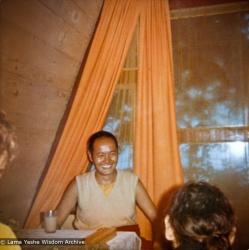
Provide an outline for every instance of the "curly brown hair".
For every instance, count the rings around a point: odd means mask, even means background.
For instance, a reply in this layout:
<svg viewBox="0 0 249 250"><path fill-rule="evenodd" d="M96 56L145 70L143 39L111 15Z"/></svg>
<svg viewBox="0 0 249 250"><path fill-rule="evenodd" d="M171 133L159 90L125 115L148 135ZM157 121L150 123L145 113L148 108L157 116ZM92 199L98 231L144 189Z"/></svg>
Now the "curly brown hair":
<svg viewBox="0 0 249 250"><path fill-rule="evenodd" d="M7 154L7 163L8 163L13 160L16 154L17 146L15 133L13 128L6 118L6 114L2 111L0 111L0 156L4 155L2 154Z"/></svg>
<svg viewBox="0 0 249 250"><path fill-rule="evenodd" d="M231 248L229 236L235 226L235 216L231 204L222 191L215 186L205 182L198 182L196 183L187 183L177 192L170 207L169 216L169 220L175 233L175 236L180 246L179 249L183 249L213 250L227 250Z"/></svg>

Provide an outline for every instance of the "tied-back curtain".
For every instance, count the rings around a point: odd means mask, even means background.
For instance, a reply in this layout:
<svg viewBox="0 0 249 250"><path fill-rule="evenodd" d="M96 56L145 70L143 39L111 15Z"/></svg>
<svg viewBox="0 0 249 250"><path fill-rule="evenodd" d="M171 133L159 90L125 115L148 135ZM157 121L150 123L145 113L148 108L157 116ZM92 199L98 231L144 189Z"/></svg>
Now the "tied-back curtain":
<svg viewBox="0 0 249 250"><path fill-rule="evenodd" d="M183 177L179 157L177 140L175 110L173 79L173 66L171 40L170 17L168 1L162 0L152 0L150 1L143 1L143 9L140 18L139 68L138 73L138 88L135 139L135 157L134 162L135 170L138 174L154 202L158 204L164 193L174 186L183 182ZM139 212L138 217L142 235L147 238L150 238L150 225L143 215Z"/></svg>
<svg viewBox="0 0 249 250"><path fill-rule="evenodd" d="M182 182L182 174L180 166L178 151L174 102L172 54L168 2L164 0L105 0L98 27L95 34L78 89L69 114L66 124L45 178L35 200L25 225L28 228L36 228L40 222L40 213L49 209L55 209L66 187L73 177L86 169L87 165L86 142L89 136L94 132L102 128L112 99L113 93L121 71L135 27L140 16L139 30L140 34L139 43L139 57L135 138L135 152L134 163L135 169L155 203L159 202L161 195L171 187ZM150 238L150 227L145 217L138 217L143 237Z"/></svg>
<svg viewBox="0 0 249 250"><path fill-rule="evenodd" d="M80 82L66 124L45 178L33 204L32 208L26 222L25 228L34 228L38 226L40 222L40 213L49 209L54 209L57 205L65 189L74 176L85 170L87 167L86 143L89 136L94 132L102 128L112 97L119 76L122 68L137 21L139 12L139 2L136 0L105 0L100 19Z"/></svg>

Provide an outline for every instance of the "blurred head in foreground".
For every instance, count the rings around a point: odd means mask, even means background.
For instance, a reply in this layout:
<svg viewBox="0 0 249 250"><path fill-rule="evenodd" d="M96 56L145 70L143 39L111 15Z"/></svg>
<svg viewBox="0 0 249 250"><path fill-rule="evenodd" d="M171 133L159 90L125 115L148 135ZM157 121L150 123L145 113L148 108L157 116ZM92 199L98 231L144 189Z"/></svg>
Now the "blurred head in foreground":
<svg viewBox="0 0 249 250"><path fill-rule="evenodd" d="M16 140L14 132L12 127L8 121L7 120L5 115L1 110L0 112L0 178L2 177L5 170L9 162L14 158L16 147Z"/></svg>
<svg viewBox="0 0 249 250"><path fill-rule="evenodd" d="M235 224L235 218L233 210L229 201L221 191L216 187L204 182L199 182L195 183L188 183L182 186L175 195L170 204L169 212L165 218L165 235L166 239L173 242L174 248L184 250L226 250L230 249L235 237L235 233L236 229Z"/></svg>

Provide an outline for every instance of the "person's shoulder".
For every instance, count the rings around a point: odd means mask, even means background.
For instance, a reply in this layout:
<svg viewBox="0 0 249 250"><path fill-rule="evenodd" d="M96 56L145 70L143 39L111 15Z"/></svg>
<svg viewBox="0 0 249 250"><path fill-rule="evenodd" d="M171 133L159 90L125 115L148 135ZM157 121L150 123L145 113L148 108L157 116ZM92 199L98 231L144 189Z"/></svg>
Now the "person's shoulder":
<svg viewBox="0 0 249 250"><path fill-rule="evenodd" d="M12 230L8 225L1 223L0 224L0 234L2 238L15 238L15 236Z"/></svg>
<svg viewBox="0 0 249 250"><path fill-rule="evenodd" d="M128 176L137 176L131 171L133 170L127 169L123 169L121 170L117 170L119 175Z"/></svg>
<svg viewBox="0 0 249 250"><path fill-rule="evenodd" d="M77 176L76 175L76 180L86 180L92 178L93 178L94 174L95 171L90 171L83 173Z"/></svg>
<svg viewBox="0 0 249 250"><path fill-rule="evenodd" d="M126 170L118 170L118 173L121 178L126 179L133 179L137 180L138 179L137 175L132 172L132 170L128 169L124 169Z"/></svg>
<svg viewBox="0 0 249 250"><path fill-rule="evenodd" d="M16 236L12 230L9 226L2 223L0 223L0 234L1 238L7 238L16 239ZM3 248L0 247L0 249L4 249L8 250L6 249L13 250L21 250L21 247L18 245L11 245L7 246L3 246Z"/></svg>

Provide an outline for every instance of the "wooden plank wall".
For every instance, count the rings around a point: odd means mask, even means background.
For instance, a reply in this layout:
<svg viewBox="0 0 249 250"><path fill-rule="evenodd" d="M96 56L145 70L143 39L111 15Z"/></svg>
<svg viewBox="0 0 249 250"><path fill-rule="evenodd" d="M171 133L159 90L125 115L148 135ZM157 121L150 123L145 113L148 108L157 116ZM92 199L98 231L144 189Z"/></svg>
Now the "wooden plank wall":
<svg viewBox="0 0 249 250"><path fill-rule="evenodd" d="M0 183L0 220L6 221L11 219L13 224L22 225L27 215L38 186L42 173L47 163L47 160L59 126L63 117L69 99L77 78L83 59L96 25L102 5L104 0L0 0L0 109L5 110L16 129L19 143L19 152L15 160Z"/></svg>

